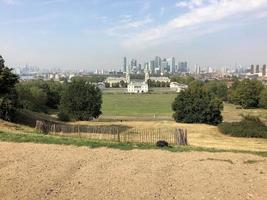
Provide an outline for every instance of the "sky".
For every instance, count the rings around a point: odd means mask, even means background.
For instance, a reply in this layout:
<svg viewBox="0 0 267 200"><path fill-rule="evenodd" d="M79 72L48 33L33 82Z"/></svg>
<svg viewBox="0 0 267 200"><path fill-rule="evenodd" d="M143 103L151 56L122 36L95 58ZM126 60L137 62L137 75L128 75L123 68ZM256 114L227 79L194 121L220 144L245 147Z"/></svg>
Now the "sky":
<svg viewBox="0 0 267 200"><path fill-rule="evenodd" d="M180 61L188 61L191 66L198 64L203 66L222 67L239 65L262 64L267 63L267 0L74 0L0 0L0 53L5 59L7 64L12 67L24 65L38 66L44 68L58 67L67 69L84 68L90 70L97 68L122 68L123 57L138 59L140 63L150 60L157 56L169 58L174 57Z"/></svg>

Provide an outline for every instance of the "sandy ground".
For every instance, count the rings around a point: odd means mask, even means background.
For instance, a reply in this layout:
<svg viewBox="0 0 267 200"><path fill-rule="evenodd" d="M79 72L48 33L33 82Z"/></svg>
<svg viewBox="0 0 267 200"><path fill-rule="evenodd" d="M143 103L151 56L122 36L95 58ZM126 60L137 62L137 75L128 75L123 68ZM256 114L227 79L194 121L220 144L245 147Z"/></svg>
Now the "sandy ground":
<svg viewBox="0 0 267 200"><path fill-rule="evenodd" d="M119 200L134 199L177 199L181 200L186 199L194 200L205 199L222 199L245 200L243 199L263 200L267 200L267 158L244 154L224 153L201 153L197 152L187 153L173 153L165 151L155 150L141 150L125 151L102 148L97 149L81 148L70 146L47 145L33 144L21 144L0 142L0 199L8 200L11 199L27 200L46 199L74 199L78 200L83 199L109 199ZM253 165L245 162L249 160L253 160Z"/></svg>

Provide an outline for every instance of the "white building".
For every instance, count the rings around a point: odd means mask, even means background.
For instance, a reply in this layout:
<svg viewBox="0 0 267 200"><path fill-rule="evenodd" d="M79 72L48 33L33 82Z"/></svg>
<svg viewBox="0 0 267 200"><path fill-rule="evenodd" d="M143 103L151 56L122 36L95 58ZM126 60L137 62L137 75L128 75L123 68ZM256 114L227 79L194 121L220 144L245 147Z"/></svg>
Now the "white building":
<svg viewBox="0 0 267 200"><path fill-rule="evenodd" d="M158 82L156 81L161 82L169 83L171 81L170 78L166 77L161 77L163 76L159 77L152 77L148 78L152 81Z"/></svg>
<svg viewBox="0 0 267 200"><path fill-rule="evenodd" d="M126 82L126 78L122 77L109 77L104 81L110 85L111 88L113 84L117 84L121 82L122 81Z"/></svg>
<svg viewBox="0 0 267 200"><path fill-rule="evenodd" d="M188 86L186 85L175 82L171 82L170 84L170 88L177 91L179 93L184 90L188 88Z"/></svg>
<svg viewBox="0 0 267 200"><path fill-rule="evenodd" d="M128 91L128 93L147 93L148 91L148 84L145 82L130 82L127 87Z"/></svg>

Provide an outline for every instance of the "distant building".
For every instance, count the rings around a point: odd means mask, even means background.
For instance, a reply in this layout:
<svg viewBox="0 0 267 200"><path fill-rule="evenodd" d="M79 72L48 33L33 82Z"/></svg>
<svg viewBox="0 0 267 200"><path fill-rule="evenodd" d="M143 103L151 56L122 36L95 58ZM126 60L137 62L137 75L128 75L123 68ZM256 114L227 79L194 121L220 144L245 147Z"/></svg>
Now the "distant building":
<svg viewBox="0 0 267 200"><path fill-rule="evenodd" d="M127 70L127 58L125 56L123 59L123 72L125 73Z"/></svg>
<svg viewBox="0 0 267 200"><path fill-rule="evenodd" d="M260 73L260 66L258 65L256 65L256 72L257 74Z"/></svg>
<svg viewBox="0 0 267 200"><path fill-rule="evenodd" d="M108 86L112 87L113 84L117 84L121 82L122 81L127 82L126 79L127 78L121 77L109 77L104 81L110 85Z"/></svg>
<svg viewBox="0 0 267 200"><path fill-rule="evenodd" d="M128 93L147 93L148 91L148 85L146 81L148 80L142 81L131 81L130 78L130 74L128 73L126 74L127 84L128 82L127 89ZM147 73L146 71L146 79L147 77L148 71ZM148 77L149 79L149 76Z"/></svg>
<svg viewBox="0 0 267 200"><path fill-rule="evenodd" d="M161 77L163 76L159 77L152 77L148 78L152 81L158 82L156 81L161 82L169 83L171 81L170 78L166 77Z"/></svg>
<svg viewBox="0 0 267 200"><path fill-rule="evenodd" d="M266 76L266 65L263 65L262 72L262 76Z"/></svg>
<svg viewBox="0 0 267 200"><path fill-rule="evenodd" d="M130 82L127 87L128 93L147 93L148 91L148 85L147 83L143 81L144 82Z"/></svg>
<svg viewBox="0 0 267 200"><path fill-rule="evenodd" d="M251 65L251 74L254 74L255 72L255 70L254 65Z"/></svg>
<svg viewBox="0 0 267 200"><path fill-rule="evenodd" d="M170 85L170 89L171 89L175 90L179 93L184 90L188 88L188 86L184 84L182 84L175 82L171 82Z"/></svg>
<svg viewBox="0 0 267 200"><path fill-rule="evenodd" d="M178 71L181 73L187 73L188 71L188 66L187 62L179 62L178 65Z"/></svg>

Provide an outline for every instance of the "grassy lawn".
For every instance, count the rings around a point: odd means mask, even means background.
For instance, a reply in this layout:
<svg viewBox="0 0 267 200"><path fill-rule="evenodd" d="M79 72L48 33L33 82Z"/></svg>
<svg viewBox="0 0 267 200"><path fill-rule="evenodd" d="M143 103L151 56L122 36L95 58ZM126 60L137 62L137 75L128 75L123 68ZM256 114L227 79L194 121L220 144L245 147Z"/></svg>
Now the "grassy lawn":
<svg viewBox="0 0 267 200"><path fill-rule="evenodd" d="M104 116L118 116L141 117L153 117L155 113L156 116L162 116L171 117L173 112L172 113L171 105L177 95L178 94L173 94L169 93L165 94L164 93L142 94L127 94L115 93L111 94L103 93L103 107L102 111ZM223 116L225 121L239 121L241 118L241 114L248 114L260 117L267 120L267 109L237 109L235 105L225 103L224 106Z"/></svg>
<svg viewBox="0 0 267 200"><path fill-rule="evenodd" d="M154 116L154 114L157 116L171 116L172 114L171 105L177 95L178 94L119 94L121 93L115 94L107 94L103 93L103 107L102 111L104 116Z"/></svg>

